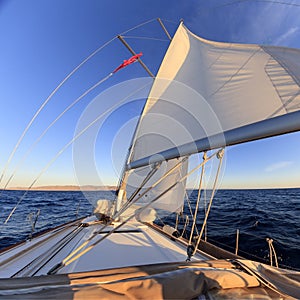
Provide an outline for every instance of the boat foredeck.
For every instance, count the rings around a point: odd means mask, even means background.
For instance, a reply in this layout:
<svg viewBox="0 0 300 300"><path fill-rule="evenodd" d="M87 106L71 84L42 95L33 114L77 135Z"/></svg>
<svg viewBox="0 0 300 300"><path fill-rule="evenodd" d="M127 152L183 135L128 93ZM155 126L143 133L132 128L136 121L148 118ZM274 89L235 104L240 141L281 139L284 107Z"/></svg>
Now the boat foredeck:
<svg viewBox="0 0 300 300"><path fill-rule="evenodd" d="M89 251L70 264L62 268L58 273L82 272L120 267L169 262L180 262L185 261L187 257L185 245L144 224L133 222L125 225L106 238L96 245ZM90 222L88 227L69 226L47 233L8 251L0 254L0 277L5 277L12 276L17 277L43 275L47 273L52 267L59 263L73 251L92 236L96 232L103 228L103 224ZM84 249L104 236L117 224L109 226L99 233L88 243ZM192 260L206 260L210 257L197 253Z"/></svg>

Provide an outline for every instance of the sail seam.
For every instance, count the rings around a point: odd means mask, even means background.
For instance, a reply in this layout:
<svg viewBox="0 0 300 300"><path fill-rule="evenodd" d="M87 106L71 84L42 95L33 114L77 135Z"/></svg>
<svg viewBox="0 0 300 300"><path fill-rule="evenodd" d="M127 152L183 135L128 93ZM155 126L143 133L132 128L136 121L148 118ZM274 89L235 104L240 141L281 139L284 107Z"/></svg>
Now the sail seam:
<svg viewBox="0 0 300 300"><path fill-rule="evenodd" d="M298 86L300 86L300 82L297 77L279 57L275 58L271 51L268 51L267 47L261 46L262 50L269 55L276 61L281 65L281 66L295 82Z"/></svg>
<svg viewBox="0 0 300 300"><path fill-rule="evenodd" d="M270 80L270 81L274 88L279 98L282 103L282 107L279 108L274 112L270 115L269 114L268 118L275 116L283 107L285 110L287 114L287 110L281 95L276 85L272 79L272 77L270 73L270 71L268 71L268 66L270 65L271 61L273 62L277 62L271 55L264 69L266 73Z"/></svg>
<svg viewBox="0 0 300 300"><path fill-rule="evenodd" d="M276 116L280 111L281 109L285 109L286 113L290 113L292 109L289 106L295 99L300 93L300 89L298 84L287 70L283 67L281 63L270 54L268 53L270 57L265 67L265 71L271 82L283 105L280 107L267 117L270 118ZM288 84L293 86L299 90L290 95L291 87L286 93L284 90L280 91L281 87L283 80L286 86ZM284 78L284 74L290 78L286 79ZM281 73L283 69L284 73ZM283 98L288 98L286 100Z"/></svg>
<svg viewBox="0 0 300 300"><path fill-rule="evenodd" d="M224 52L222 52L208 67L207 69L209 70L210 69L217 63L224 54ZM228 47L225 49L228 50L232 49L232 43L230 43Z"/></svg>
<svg viewBox="0 0 300 300"><path fill-rule="evenodd" d="M220 86L217 90L210 94L210 97L214 96L217 93L224 88L227 84L233 80L233 78L237 76L240 72L240 71L244 69L244 68L255 55L263 49L259 48L258 49L254 51L238 69L234 74L232 74L230 78Z"/></svg>

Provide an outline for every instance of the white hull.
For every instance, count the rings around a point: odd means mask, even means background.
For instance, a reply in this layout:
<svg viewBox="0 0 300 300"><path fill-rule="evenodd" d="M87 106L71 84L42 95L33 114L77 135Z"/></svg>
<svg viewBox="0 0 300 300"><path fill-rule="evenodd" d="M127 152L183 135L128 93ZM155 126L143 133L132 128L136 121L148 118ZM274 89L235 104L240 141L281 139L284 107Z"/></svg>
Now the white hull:
<svg viewBox="0 0 300 300"><path fill-rule="evenodd" d="M192 261L186 262L187 254L187 242L180 238L176 239L155 227L136 222L131 222L117 230L86 253L73 262L57 271L55 275L46 275L49 271L89 238L95 231L99 231L104 225L97 221L95 217L91 217L84 220L66 224L2 252L0 258L0 299L134 299L192 299L196 297L204 299L296 299L300 297L299 273L274 268L249 261L237 260L232 262L228 260L218 260L203 252L199 251L192 257ZM117 223L107 227L96 237L92 239L91 244L119 224Z"/></svg>
<svg viewBox="0 0 300 300"><path fill-rule="evenodd" d="M118 230L95 246L94 248L69 265L61 269L58 273L65 273L82 272L139 265L160 263L177 262L185 261L187 257L186 250L186 246L183 241L179 242L174 242L168 237L145 225L136 222L132 222ZM95 231L99 231L103 226L93 216L82 221L82 223L90 226L81 227L79 222L66 225L44 234L0 254L0 277L4 278L11 277L37 276L46 274L66 257L76 248L90 238ZM119 224L115 222L115 225L109 226L97 237L93 238L91 242L92 244ZM193 260L205 260L213 258L199 252L193 258Z"/></svg>

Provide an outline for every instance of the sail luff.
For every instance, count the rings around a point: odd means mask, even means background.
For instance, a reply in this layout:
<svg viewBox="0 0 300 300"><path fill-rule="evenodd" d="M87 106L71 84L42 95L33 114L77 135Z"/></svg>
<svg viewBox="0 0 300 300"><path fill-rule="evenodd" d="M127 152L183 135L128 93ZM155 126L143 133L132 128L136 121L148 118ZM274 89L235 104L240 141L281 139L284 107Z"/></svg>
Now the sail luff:
<svg viewBox="0 0 300 300"><path fill-rule="evenodd" d="M135 148L136 142L139 136L139 132L140 128L143 118L148 112L149 104L151 107L152 100L149 96L144 105L143 109L136 126L132 139L130 147L128 151L125 164L120 182L118 194L116 204L116 211L119 211L121 207L123 202L130 198L135 193L134 190L138 192L141 188L140 184L143 177L136 173L130 171L126 169L127 164L131 162L134 158ZM180 205L184 198L184 192L186 181L184 181L174 189L168 193L168 194L165 200L164 197L157 202L156 206L158 205L159 208L163 208L170 209L170 211L176 211ZM169 177L164 180L160 185L149 194L145 195L145 197L155 196L163 190L165 186L168 186L169 182L177 178L183 171L184 175L187 171L188 161L184 161L181 169L176 171L172 179ZM174 164L178 163L178 161L171 161L166 164L165 169L172 169ZM126 44L122 38L119 38L131 53L133 51L127 43ZM172 204L165 202L167 198L172 200ZM148 72L151 77L155 79L153 75ZM155 81L154 79L153 85Z"/></svg>
<svg viewBox="0 0 300 300"><path fill-rule="evenodd" d="M294 132L300 131L300 111L295 112L268 119L223 132L209 137L204 138L176 147L148 156L132 162L127 165L127 170L133 169L160 162L167 160L185 156L200 152L206 151L227 146L230 146L243 143L271 137Z"/></svg>

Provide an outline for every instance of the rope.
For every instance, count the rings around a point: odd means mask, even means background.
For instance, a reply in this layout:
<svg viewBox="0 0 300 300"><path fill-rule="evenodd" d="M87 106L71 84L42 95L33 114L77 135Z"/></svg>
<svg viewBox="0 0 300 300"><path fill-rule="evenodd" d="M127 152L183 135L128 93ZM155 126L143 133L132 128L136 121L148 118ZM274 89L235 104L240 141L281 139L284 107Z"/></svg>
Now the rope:
<svg viewBox="0 0 300 300"><path fill-rule="evenodd" d="M157 171L161 165L162 164L157 164L148 174L144 179L139 188L137 188L127 201L127 202L131 202L141 190L144 186L152 177Z"/></svg>
<svg viewBox="0 0 300 300"><path fill-rule="evenodd" d="M199 204L201 195L202 185L204 174L204 170L205 170L204 166L205 166L207 156L205 151L203 155L203 159L204 165L203 163L201 174L199 183L198 192L197 198L196 205L193 218L193 222L191 230L191 232L189 240L189 245L191 245L192 238L194 233L194 230L197 218Z"/></svg>
<svg viewBox="0 0 300 300"><path fill-rule="evenodd" d="M154 168L151 170L150 171L144 179L139 188L136 189L127 201L126 205L128 205L141 190L144 186L152 177L154 175L161 165L162 164L156 164ZM115 212L118 213L119 203L119 201L121 202L120 205L122 204L123 200L123 195L122 198L119 200L118 198L116 201ZM117 220L114 218L113 218L113 219Z"/></svg>
<svg viewBox="0 0 300 300"><path fill-rule="evenodd" d="M178 22L177 22L165 19L163 19L161 18L162 21L167 22L174 24L176 24L177 26Z"/></svg>
<svg viewBox="0 0 300 300"><path fill-rule="evenodd" d="M183 162L187 160L187 157L185 157L178 163L168 171L157 181L150 187L140 194L137 199L129 199L124 205L118 213L118 215L113 217L113 219L120 216L123 212L127 210L131 205L135 203L155 187L164 179L179 167L180 167Z"/></svg>
<svg viewBox="0 0 300 300"><path fill-rule="evenodd" d="M97 122L106 114L113 110L124 101L147 86L150 84L148 83L143 86L119 101L119 102L114 105L109 109L101 114L92 122L74 137L62 148L57 153L48 163L33 181L23 195L19 200L16 205L12 210L3 224L7 224L7 223L17 208L23 200L27 194L38 180L49 168L57 159L69 146L73 144L76 139L77 139L91 127Z"/></svg>
<svg viewBox="0 0 300 300"><path fill-rule="evenodd" d="M155 18L148 20L133 27L128 30L125 31L119 34L119 35L123 35L138 28L150 23L156 21L156 18Z"/></svg>
<svg viewBox="0 0 300 300"><path fill-rule="evenodd" d="M162 219L161 219L159 215L157 215L156 218L160 221L163 226L165 226L166 225Z"/></svg>
<svg viewBox="0 0 300 300"><path fill-rule="evenodd" d="M206 216L207 210L207 203L206 199L207 201L206 189L204 189L204 197L203 195L204 201L204 213ZM207 224L206 224L204 232L204 240L207 241Z"/></svg>
<svg viewBox="0 0 300 300"><path fill-rule="evenodd" d="M29 238L31 241L34 232L35 230L35 226L37 222L38 218L40 214L40 209L38 209L37 212L32 212L28 215L27 219L29 220L31 227L31 233L29 234Z"/></svg>
<svg viewBox="0 0 300 300"><path fill-rule="evenodd" d="M239 260L232 260L233 263L235 263L241 267L256 278L259 282L266 286L281 296L286 296L277 289L273 284L263 277L258 273L247 266L241 261Z"/></svg>
<svg viewBox="0 0 300 300"><path fill-rule="evenodd" d="M24 277L33 276L40 270L57 254L84 229L82 224L78 225L76 228L56 242L54 245L45 252L35 258L24 267L16 273L10 277Z"/></svg>
<svg viewBox="0 0 300 300"><path fill-rule="evenodd" d="M129 217L98 240L79 253L78 252L90 242L95 236L97 234L102 231L104 227L110 226L112 222L109 223L100 230L96 232L85 242L71 253L61 262L52 268L47 274L55 274L59 270L76 260L89 251L102 241L108 237L117 230L123 226L136 216L133 214ZM140 213L151 205L177 185L179 183L185 180L189 176L197 170L204 164L202 162L179 180L172 185L159 195L152 200L150 202L140 209ZM178 164L177 164L155 183L157 185L170 171L175 169ZM132 205L134 203L143 196L139 196L139 197L131 202ZM208 160L214 157L218 152L213 153L208 159ZM186 156L180 163L179 166L187 158Z"/></svg>
<svg viewBox="0 0 300 300"><path fill-rule="evenodd" d="M180 237L183 237L184 234L188 225L189 225L189 218L187 214L185 217L185 223L181 234Z"/></svg>
<svg viewBox="0 0 300 300"><path fill-rule="evenodd" d="M177 213L176 214L175 228L176 231L178 231L179 216L179 213ZM180 212L181 215L183 213L181 212Z"/></svg>
<svg viewBox="0 0 300 300"><path fill-rule="evenodd" d="M219 175L221 168L224 153L224 149L222 149L217 152L219 160L219 164L213 187L211 196L205 217L201 230L201 231L194 249L193 254L193 256L196 252L200 242L204 229L206 225L210 210L216 189L216 187Z"/></svg>
<svg viewBox="0 0 300 300"><path fill-rule="evenodd" d="M273 265L273 254L275 259L275 264L278 269L278 264L277 257L274 246L273 245L273 239L269 238L266 238L266 240L268 244L269 248L270 264L272 267Z"/></svg>
<svg viewBox="0 0 300 300"><path fill-rule="evenodd" d="M257 260L262 260L267 263L270 262L267 259L260 257L256 255L239 249L239 253L243 253L250 257L255 258ZM209 238L209 242L213 242L213 244L223 246L221 247L226 247L230 249L232 249L232 251L230 252L234 253L235 248L226 244L222 243L211 238Z"/></svg>
<svg viewBox="0 0 300 300"><path fill-rule="evenodd" d="M267 237L255 234L250 233L243 231L243 235L247 235L258 239L262 239L265 240L266 238ZM273 241L286 247L289 247L289 244L286 243L273 238ZM214 228L218 228L223 229L225 228L232 229L231 227L227 226L218 226L214 225Z"/></svg>
<svg viewBox="0 0 300 300"><path fill-rule="evenodd" d="M67 258L63 260L61 264L57 265L53 270L50 270L48 274L54 274L51 272L56 272L61 268L68 265L79 258L87 252L91 250L91 249L102 241L128 222L135 217L135 214L133 214L130 216L124 221L119 225L113 229L108 233L81 252L75 256L74 256L79 250L76 249L73 253L70 254ZM202 166L203 163L202 163L196 167L178 181L176 182L159 195L156 197L143 207L141 208L140 213L150 206L152 204L162 197L179 183L186 179L187 177L195 171ZM78 248L83 248L87 243L90 240L88 240L83 244ZM211 156L212 158L215 154ZM183 161L182 159L181 164Z"/></svg>
<svg viewBox="0 0 300 300"><path fill-rule="evenodd" d="M76 220L78 217L81 204L81 199L79 199L78 204L76 210Z"/></svg>
<svg viewBox="0 0 300 300"><path fill-rule="evenodd" d="M191 205L187 192L185 190L186 202L187 202L190 214L190 215L193 219L193 215ZM196 223L195 225L195 230L197 235L199 234L198 229Z"/></svg>
<svg viewBox="0 0 300 300"><path fill-rule="evenodd" d="M49 271L50 274L54 273L65 265L65 263L69 260L77 253L83 248L93 239L106 228L113 223L113 220L119 218L120 215L126 211L126 209L127 209L141 198L148 192L157 185L167 176L179 167L187 158L185 158L168 171L159 180L137 197L137 199L132 199L132 201L125 204L121 207L120 211L115 214L110 221L99 230L93 233L94 234L81 245L78 247L72 252L59 264ZM78 256L79 254L75 257L79 257L85 253L85 252ZM107 235L103 236L107 238ZM120 224L125 224L124 222Z"/></svg>

